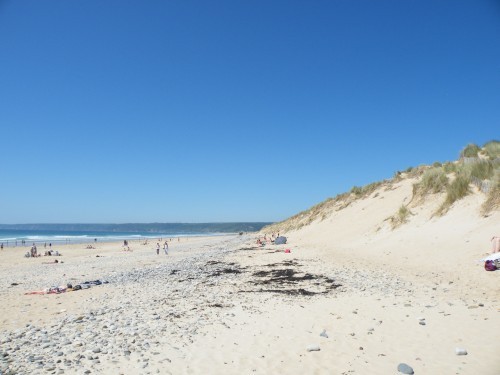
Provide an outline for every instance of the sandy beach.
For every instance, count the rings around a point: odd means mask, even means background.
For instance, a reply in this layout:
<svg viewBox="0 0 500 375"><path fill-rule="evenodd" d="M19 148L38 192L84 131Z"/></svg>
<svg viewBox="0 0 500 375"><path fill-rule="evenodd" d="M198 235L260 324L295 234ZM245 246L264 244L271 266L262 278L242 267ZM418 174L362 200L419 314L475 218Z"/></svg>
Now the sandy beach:
<svg viewBox="0 0 500 375"><path fill-rule="evenodd" d="M438 196L414 207L410 222L396 229L389 228L386 220L402 202L410 200L412 180L403 180L389 189L385 188L338 211L334 209L324 218L286 234L289 243L282 245L268 243L261 247L255 241L265 233L214 237L190 238L171 242L169 255L156 255L155 241L145 245L131 243L132 252L124 251L121 243L97 244L96 249L87 249L82 245L60 246L62 264L43 264L55 257L25 258L20 248L4 249L1 255L1 373L34 373L77 374L85 373L136 374L272 374L276 373L301 374L403 373L405 364L416 374L499 374L497 329L500 325L499 272L486 272L480 259L489 253L489 240L500 222L499 211L483 216L477 210L485 197L476 192L457 203L444 217L431 217ZM24 295L55 285L76 284L87 280L101 280L109 283L78 291L44 295ZM467 355L456 355L463 350Z"/></svg>

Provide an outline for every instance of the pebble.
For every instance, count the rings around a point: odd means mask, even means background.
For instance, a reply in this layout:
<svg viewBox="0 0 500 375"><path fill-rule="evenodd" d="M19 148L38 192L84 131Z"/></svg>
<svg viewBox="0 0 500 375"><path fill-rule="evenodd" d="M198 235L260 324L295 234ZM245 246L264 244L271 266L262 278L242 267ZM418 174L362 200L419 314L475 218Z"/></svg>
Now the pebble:
<svg viewBox="0 0 500 375"><path fill-rule="evenodd" d="M327 333L326 334L326 330L323 330L320 334L321 338L322 337L328 338L329 337Z"/></svg>
<svg viewBox="0 0 500 375"><path fill-rule="evenodd" d="M400 363L397 368L398 372L405 374L411 375L415 373L414 372L413 368L408 365L404 363Z"/></svg>
<svg viewBox="0 0 500 375"><path fill-rule="evenodd" d="M462 348L458 348L458 347L455 349L456 355L466 355L468 354L466 349Z"/></svg>
<svg viewBox="0 0 500 375"><path fill-rule="evenodd" d="M307 350L308 352L315 351L320 351L320 349L319 345L313 344L307 346Z"/></svg>

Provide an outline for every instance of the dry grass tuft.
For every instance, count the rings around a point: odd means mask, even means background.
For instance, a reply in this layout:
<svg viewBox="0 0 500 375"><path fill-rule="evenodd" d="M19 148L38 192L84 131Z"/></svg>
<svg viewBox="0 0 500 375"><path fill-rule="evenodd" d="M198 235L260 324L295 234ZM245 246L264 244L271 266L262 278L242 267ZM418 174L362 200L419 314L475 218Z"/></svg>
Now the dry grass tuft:
<svg viewBox="0 0 500 375"><path fill-rule="evenodd" d="M390 218L391 224L393 229L407 222L410 215L412 215L411 211L404 205L402 205L399 209L397 213Z"/></svg>
<svg viewBox="0 0 500 375"><path fill-rule="evenodd" d="M436 213L438 215L442 215L446 213L453 204L455 202L461 199L467 195L470 191L469 187L470 181L470 177L465 174L458 174L452 183L448 186L447 190L447 194L445 200Z"/></svg>
<svg viewBox="0 0 500 375"><path fill-rule="evenodd" d="M500 158L500 141L493 140L483 145L483 149L486 155L492 160L499 158Z"/></svg>
<svg viewBox="0 0 500 375"><path fill-rule="evenodd" d="M425 171L420 182L414 184L413 188L413 192L414 196L419 197L423 197L430 193L435 194L444 191L449 186L448 178L442 167L435 167Z"/></svg>
<svg viewBox="0 0 500 375"><path fill-rule="evenodd" d="M486 215L493 211L500 209L500 174L497 174L495 179L496 181L493 186L488 193L486 201L483 204L481 208L481 214Z"/></svg>
<svg viewBox="0 0 500 375"><path fill-rule="evenodd" d="M463 157L477 157L479 152L481 151L481 148L475 144L469 144L461 151L460 156Z"/></svg>

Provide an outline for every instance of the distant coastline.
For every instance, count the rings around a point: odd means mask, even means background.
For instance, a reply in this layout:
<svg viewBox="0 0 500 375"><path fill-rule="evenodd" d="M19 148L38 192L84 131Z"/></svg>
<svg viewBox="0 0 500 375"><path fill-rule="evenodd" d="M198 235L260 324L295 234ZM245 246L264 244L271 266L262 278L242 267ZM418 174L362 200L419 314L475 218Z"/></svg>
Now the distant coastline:
<svg viewBox="0 0 500 375"><path fill-rule="evenodd" d="M31 224L0 224L0 230L16 230L39 231L78 232L98 232L151 233L174 232L187 234L190 233L231 233L243 231L248 232L258 231L265 226L271 224L271 222L228 222L224 223L133 223L111 224L90 223L85 224L75 223L59 224L55 223L39 224L35 223Z"/></svg>
<svg viewBox="0 0 500 375"><path fill-rule="evenodd" d="M65 243L85 243L99 241L108 241L143 239L162 237L211 236L243 232L255 232L271 223L263 222L234 222L230 223L137 223L115 224L0 224L0 241L6 246L16 246L23 242L28 243Z"/></svg>

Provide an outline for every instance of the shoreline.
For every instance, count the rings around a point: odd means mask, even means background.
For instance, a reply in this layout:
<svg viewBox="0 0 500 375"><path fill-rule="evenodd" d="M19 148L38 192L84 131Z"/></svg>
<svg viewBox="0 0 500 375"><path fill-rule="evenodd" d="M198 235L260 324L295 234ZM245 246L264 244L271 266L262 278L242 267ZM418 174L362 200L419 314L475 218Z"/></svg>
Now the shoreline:
<svg viewBox="0 0 500 375"><path fill-rule="evenodd" d="M78 245L84 244L87 245L93 245L97 243L106 243L123 242L124 240L131 241L161 240L168 239L171 241L184 238L195 238L229 236L239 234L235 232L236 233L198 233L176 234L164 234L160 233L153 235L141 235L131 234L110 235L104 236L96 234L96 236L77 235L69 236L60 235L43 237L44 236L37 236L13 238L8 238L0 239L0 243L3 244L4 248L25 248L29 249L34 243L38 247L44 246L44 248L51 244L55 246ZM23 239L26 243L22 243Z"/></svg>

